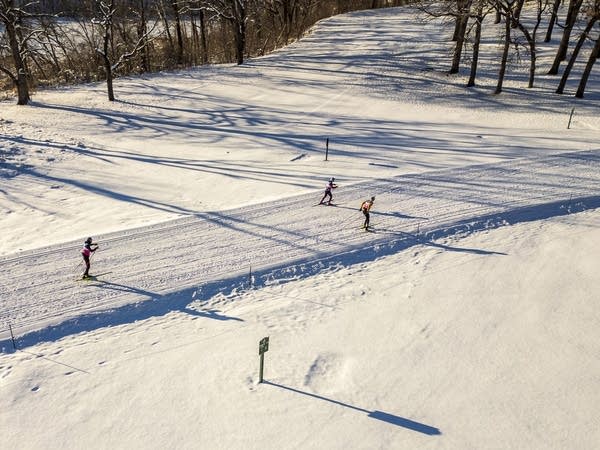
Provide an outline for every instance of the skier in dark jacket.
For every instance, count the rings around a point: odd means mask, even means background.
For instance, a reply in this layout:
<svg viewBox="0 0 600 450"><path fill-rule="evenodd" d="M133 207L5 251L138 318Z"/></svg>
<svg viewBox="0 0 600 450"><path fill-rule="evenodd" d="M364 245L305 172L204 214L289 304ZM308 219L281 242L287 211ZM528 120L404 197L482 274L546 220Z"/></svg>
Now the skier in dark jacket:
<svg viewBox="0 0 600 450"><path fill-rule="evenodd" d="M332 176L326 186L324 195L319 204L324 204L325 202L325 198L329 197L328 203L326 204L331 205L332 197L332 190L338 187L337 186L334 182L335 180L334 176L333 178Z"/></svg>
<svg viewBox="0 0 600 450"><path fill-rule="evenodd" d="M81 252L86 268L83 274L82 278L90 278L89 272L90 268L90 258L93 252L95 252L98 248L98 244L92 242L92 238L88 237L85 242Z"/></svg>

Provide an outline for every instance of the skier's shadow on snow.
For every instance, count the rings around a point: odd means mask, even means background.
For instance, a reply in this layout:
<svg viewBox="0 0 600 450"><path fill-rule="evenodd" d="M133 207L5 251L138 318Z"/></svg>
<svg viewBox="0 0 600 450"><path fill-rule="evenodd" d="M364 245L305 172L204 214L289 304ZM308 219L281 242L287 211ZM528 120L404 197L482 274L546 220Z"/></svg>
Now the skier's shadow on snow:
<svg viewBox="0 0 600 450"><path fill-rule="evenodd" d="M499 255L506 256L507 254L503 252L498 252L473 248L461 247L454 247L438 243L428 239L426 237L405 232L397 230L378 228L374 228L375 232L402 236L411 241L413 245L418 245L418 244L430 247L438 248L444 250L456 252L479 254L480 255Z"/></svg>
<svg viewBox="0 0 600 450"><path fill-rule="evenodd" d="M215 309L197 309L190 305L194 302L184 298L183 305L178 302L177 296L169 301L167 297L157 293L134 287L112 282L105 281L101 281L97 286L102 289L106 289L125 292L129 292L144 296L151 298L137 306L140 311L140 315L143 316L145 307L147 307L146 314L153 315L161 315L170 310L177 310L193 316L206 318L223 321L231 320L238 321L244 321L239 318L221 314ZM152 305L153 301L157 305ZM125 305L126 307L131 305Z"/></svg>
<svg viewBox="0 0 600 450"><path fill-rule="evenodd" d="M441 244L430 241L425 240L421 240L422 245L438 248L445 250L456 252L470 253L484 255L499 255L506 256L507 254L503 252L498 252L486 250L470 248L454 247Z"/></svg>
<svg viewBox="0 0 600 450"><path fill-rule="evenodd" d="M386 212L374 211L370 213L373 217L378 216L384 216L393 217L401 219L412 219L427 220L430 218L423 217L406 215L399 212ZM357 207L352 206L348 206L344 203L339 204L335 203L331 205L340 209L345 209L352 210L357 212L357 214L361 214L361 210Z"/></svg>
<svg viewBox="0 0 600 450"><path fill-rule="evenodd" d="M220 314L219 310L213 309L208 309L199 311L189 307L187 307L184 312L193 315L200 317L216 320L224 321L228 321L230 320L243 322L243 319L226 315Z"/></svg>
<svg viewBox="0 0 600 450"><path fill-rule="evenodd" d="M428 220L430 219L426 217L414 216L403 214L399 212L386 212L374 211L371 213L374 217L377 216L386 216L398 218L403 219L413 219L424 220Z"/></svg>
<svg viewBox="0 0 600 450"><path fill-rule="evenodd" d="M376 419L417 432L428 435L433 436L442 434L439 429L431 426L402 417L376 410L372 411L322 396L272 382L268 381L263 381L263 384L269 385L314 398L325 401L361 412L366 413L368 417Z"/></svg>
<svg viewBox="0 0 600 450"><path fill-rule="evenodd" d="M67 336L79 333L92 331L106 327L111 327L128 324L154 317L160 317L170 312L181 312L193 316L222 321L243 321L243 319L219 313L217 309L204 309L193 305L198 299L194 299L193 294L198 287L187 288L174 293L161 294L132 286L101 280L97 280L96 288L136 294L146 299L136 302L73 317L55 325L51 325L41 329L27 333L15 339L16 349L10 339L0 340L0 354L4 352L10 353L42 342L55 341Z"/></svg>

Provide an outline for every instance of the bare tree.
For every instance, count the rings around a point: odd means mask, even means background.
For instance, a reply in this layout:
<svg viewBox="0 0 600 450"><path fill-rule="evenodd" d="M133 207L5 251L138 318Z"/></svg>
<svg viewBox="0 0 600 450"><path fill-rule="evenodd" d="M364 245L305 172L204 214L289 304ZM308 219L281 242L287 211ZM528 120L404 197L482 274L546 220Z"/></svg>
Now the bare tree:
<svg viewBox="0 0 600 450"><path fill-rule="evenodd" d="M484 19L490 10L484 10L485 0L478 0L475 7L475 12L473 16L475 29L475 33L472 46L473 46L469 79L467 83L467 87L475 86L475 81L477 72L479 57L479 52L482 30L482 24Z"/></svg>
<svg viewBox="0 0 600 450"><path fill-rule="evenodd" d="M99 10L100 16L92 21L103 29L102 42L102 47L96 49L102 59L105 72L107 87L107 92L109 101L115 101L113 86L113 66L109 49L113 31L113 20L116 10L114 6L116 0L111 0L107 3L100 0L96 0L96 3Z"/></svg>
<svg viewBox="0 0 600 450"><path fill-rule="evenodd" d="M176 52L176 61L177 65L182 65L183 63L184 47L182 25L181 23L180 2L177 0L170 0L170 5L173 12L175 23L175 28L177 41Z"/></svg>
<svg viewBox="0 0 600 450"><path fill-rule="evenodd" d="M576 22L583 0L570 0L562 38L554 60L552 66L547 74L556 75L557 73L561 62L565 60L566 58L571 32Z"/></svg>
<svg viewBox="0 0 600 450"><path fill-rule="evenodd" d="M236 61L238 65L243 64L245 53L246 44L247 10L250 0L213 0L205 7L230 24L232 28L234 36Z"/></svg>
<svg viewBox="0 0 600 450"><path fill-rule="evenodd" d="M137 10L133 9L132 13L138 17L137 34L138 38L143 45L142 46L139 53L140 59L140 64L142 72L146 72L150 71L150 59L148 53L148 23L147 18L148 0L138 0Z"/></svg>
<svg viewBox="0 0 600 450"><path fill-rule="evenodd" d="M523 21L520 20L520 16L525 0L517 0L516 10L520 13L517 15L513 15L513 27L517 28L521 31L525 38L529 47L530 61L528 87L533 88L534 84L536 70L537 52L536 43L537 45L537 31L540 25L543 13L544 13L548 5L548 0L535 0L536 6L536 18L533 24L531 31L524 25Z"/></svg>
<svg viewBox="0 0 600 450"><path fill-rule="evenodd" d="M508 60L509 51L511 42L511 38L512 8L514 4L514 0L510 1L506 0L497 3L498 7L497 11L503 11L505 20L504 42L497 84L494 94L499 95L502 91L504 78L505 76Z"/></svg>
<svg viewBox="0 0 600 450"><path fill-rule="evenodd" d="M102 34L100 46L96 50L101 57L105 72L107 87L107 93L109 101L115 101L113 84L114 74L117 69L124 63L138 54L151 40L150 33L154 30L147 30L143 35L138 37L137 41L129 48L121 48L124 46L118 43L114 45L113 37L115 26L115 21L117 10L115 3L116 0L94 0L97 8L97 16L92 19L92 22L101 28Z"/></svg>
<svg viewBox="0 0 600 450"><path fill-rule="evenodd" d="M600 10L596 4L596 7L590 11L588 21L584 30L581 34L574 48L568 63L564 71L556 91L559 94L563 94L564 90L572 69L575 63L580 51L587 39L589 39L589 35L592 29L600 17ZM600 0L595 0L595 3L600 4Z"/></svg>
<svg viewBox="0 0 600 450"><path fill-rule="evenodd" d="M271 14L278 18L281 24L281 33L283 36L283 42L285 43L289 42L292 32L292 27L300 9L300 0L272 0L265 6L270 7Z"/></svg>
<svg viewBox="0 0 600 450"><path fill-rule="evenodd" d="M510 29L518 29L523 35L526 41L530 57L530 61L528 83L529 88L533 87L535 78L537 55L536 41L537 31L541 22L542 15L548 4L548 0L535 0L536 4L536 21L527 20L527 23L534 23L530 31L521 19L521 14L525 0L501 0L495 2L495 8L505 20L505 29L504 44L498 82L495 93L498 94L502 92L502 86L508 60L508 55L511 43L518 44L518 40L514 39L511 35Z"/></svg>
<svg viewBox="0 0 600 450"><path fill-rule="evenodd" d="M470 14L470 9L472 4L472 0L457 0L456 22L454 35L453 39L456 43L451 66L449 73L454 74L459 72L460 63L465 40L465 35Z"/></svg>
<svg viewBox="0 0 600 450"><path fill-rule="evenodd" d="M14 0L0 0L0 21L4 27L3 35L0 41L0 54L7 54L12 62L12 67L0 63L0 71L7 75L12 81L17 91L17 105L26 105L30 100L30 89L28 79L29 71L27 65L27 60L29 53L29 49L28 42L40 31L32 28L26 23L27 19L33 16L31 9L36 2L31 2L21 6Z"/></svg>
<svg viewBox="0 0 600 450"><path fill-rule="evenodd" d="M449 71L450 74L457 74L459 71L468 23L471 13L471 6L474 0L456 0L444 2L440 2L433 0L417 0L416 7L429 16L447 20L451 20L454 26L454 31L452 41L455 42L451 64Z"/></svg>
<svg viewBox="0 0 600 450"><path fill-rule="evenodd" d="M596 39L595 44L591 52L587 63L581 78L578 88L576 92L575 97L579 98L583 98L588 79L592 69L597 59L600 54L600 34Z"/></svg>
<svg viewBox="0 0 600 450"><path fill-rule="evenodd" d="M202 7L203 0L196 0L191 2L188 6L191 22L193 41L200 44L195 46L200 48L201 58L201 63L204 64L208 63L209 57L207 23L207 19L205 11Z"/></svg>
<svg viewBox="0 0 600 450"><path fill-rule="evenodd" d="M560 6L562 2L562 0L553 0L553 5L551 15L548 26L544 41L545 42L550 42L551 40L552 35L554 26L556 24L558 12Z"/></svg>
<svg viewBox="0 0 600 450"><path fill-rule="evenodd" d="M271 12L278 20L282 28L280 32L283 36L282 44L286 45L293 37L299 39L303 30L305 29L310 16L315 13L317 7L324 2L317 0L265 0L265 6L270 7ZM374 0L372 7L377 7Z"/></svg>

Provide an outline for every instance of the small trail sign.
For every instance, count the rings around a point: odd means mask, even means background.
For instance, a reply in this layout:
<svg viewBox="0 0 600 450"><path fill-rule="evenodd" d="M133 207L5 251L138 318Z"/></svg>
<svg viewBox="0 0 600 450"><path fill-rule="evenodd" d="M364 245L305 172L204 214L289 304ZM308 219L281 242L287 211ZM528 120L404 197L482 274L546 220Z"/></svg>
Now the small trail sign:
<svg viewBox="0 0 600 450"><path fill-rule="evenodd" d="M259 355L261 355L268 351L269 345L269 337L264 337L259 343Z"/></svg>
<svg viewBox="0 0 600 450"><path fill-rule="evenodd" d="M264 353L268 351L269 347L269 337L264 337L264 338L260 340L259 345L260 364L259 375L259 383L263 383L263 377L264 357Z"/></svg>

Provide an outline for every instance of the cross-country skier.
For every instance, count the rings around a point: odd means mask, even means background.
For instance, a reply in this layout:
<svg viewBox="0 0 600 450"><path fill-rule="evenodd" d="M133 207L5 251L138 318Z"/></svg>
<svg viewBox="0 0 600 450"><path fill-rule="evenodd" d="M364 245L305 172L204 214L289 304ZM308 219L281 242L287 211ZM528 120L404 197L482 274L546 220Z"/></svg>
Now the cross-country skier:
<svg viewBox="0 0 600 450"><path fill-rule="evenodd" d="M93 252L95 252L98 248L98 244L92 242L92 238L88 237L85 241L81 252L86 268L83 274L82 278L90 278L89 272L90 268L90 258Z"/></svg>
<svg viewBox="0 0 600 450"><path fill-rule="evenodd" d="M362 211L365 217L365 222L364 220L363 228L368 231L370 222L370 210L373 205L376 196L372 196L370 200L365 200L361 205L360 209L358 210Z"/></svg>
<svg viewBox="0 0 600 450"><path fill-rule="evenodd" d="M328 182L326 186L324 195L319 204L324 204L326 199L324 198L329 197L328 203L326 204L331 205L332 197L332 190L338 187L337 186L334 182L336 178L332 177L331 177Z"/></svg>

